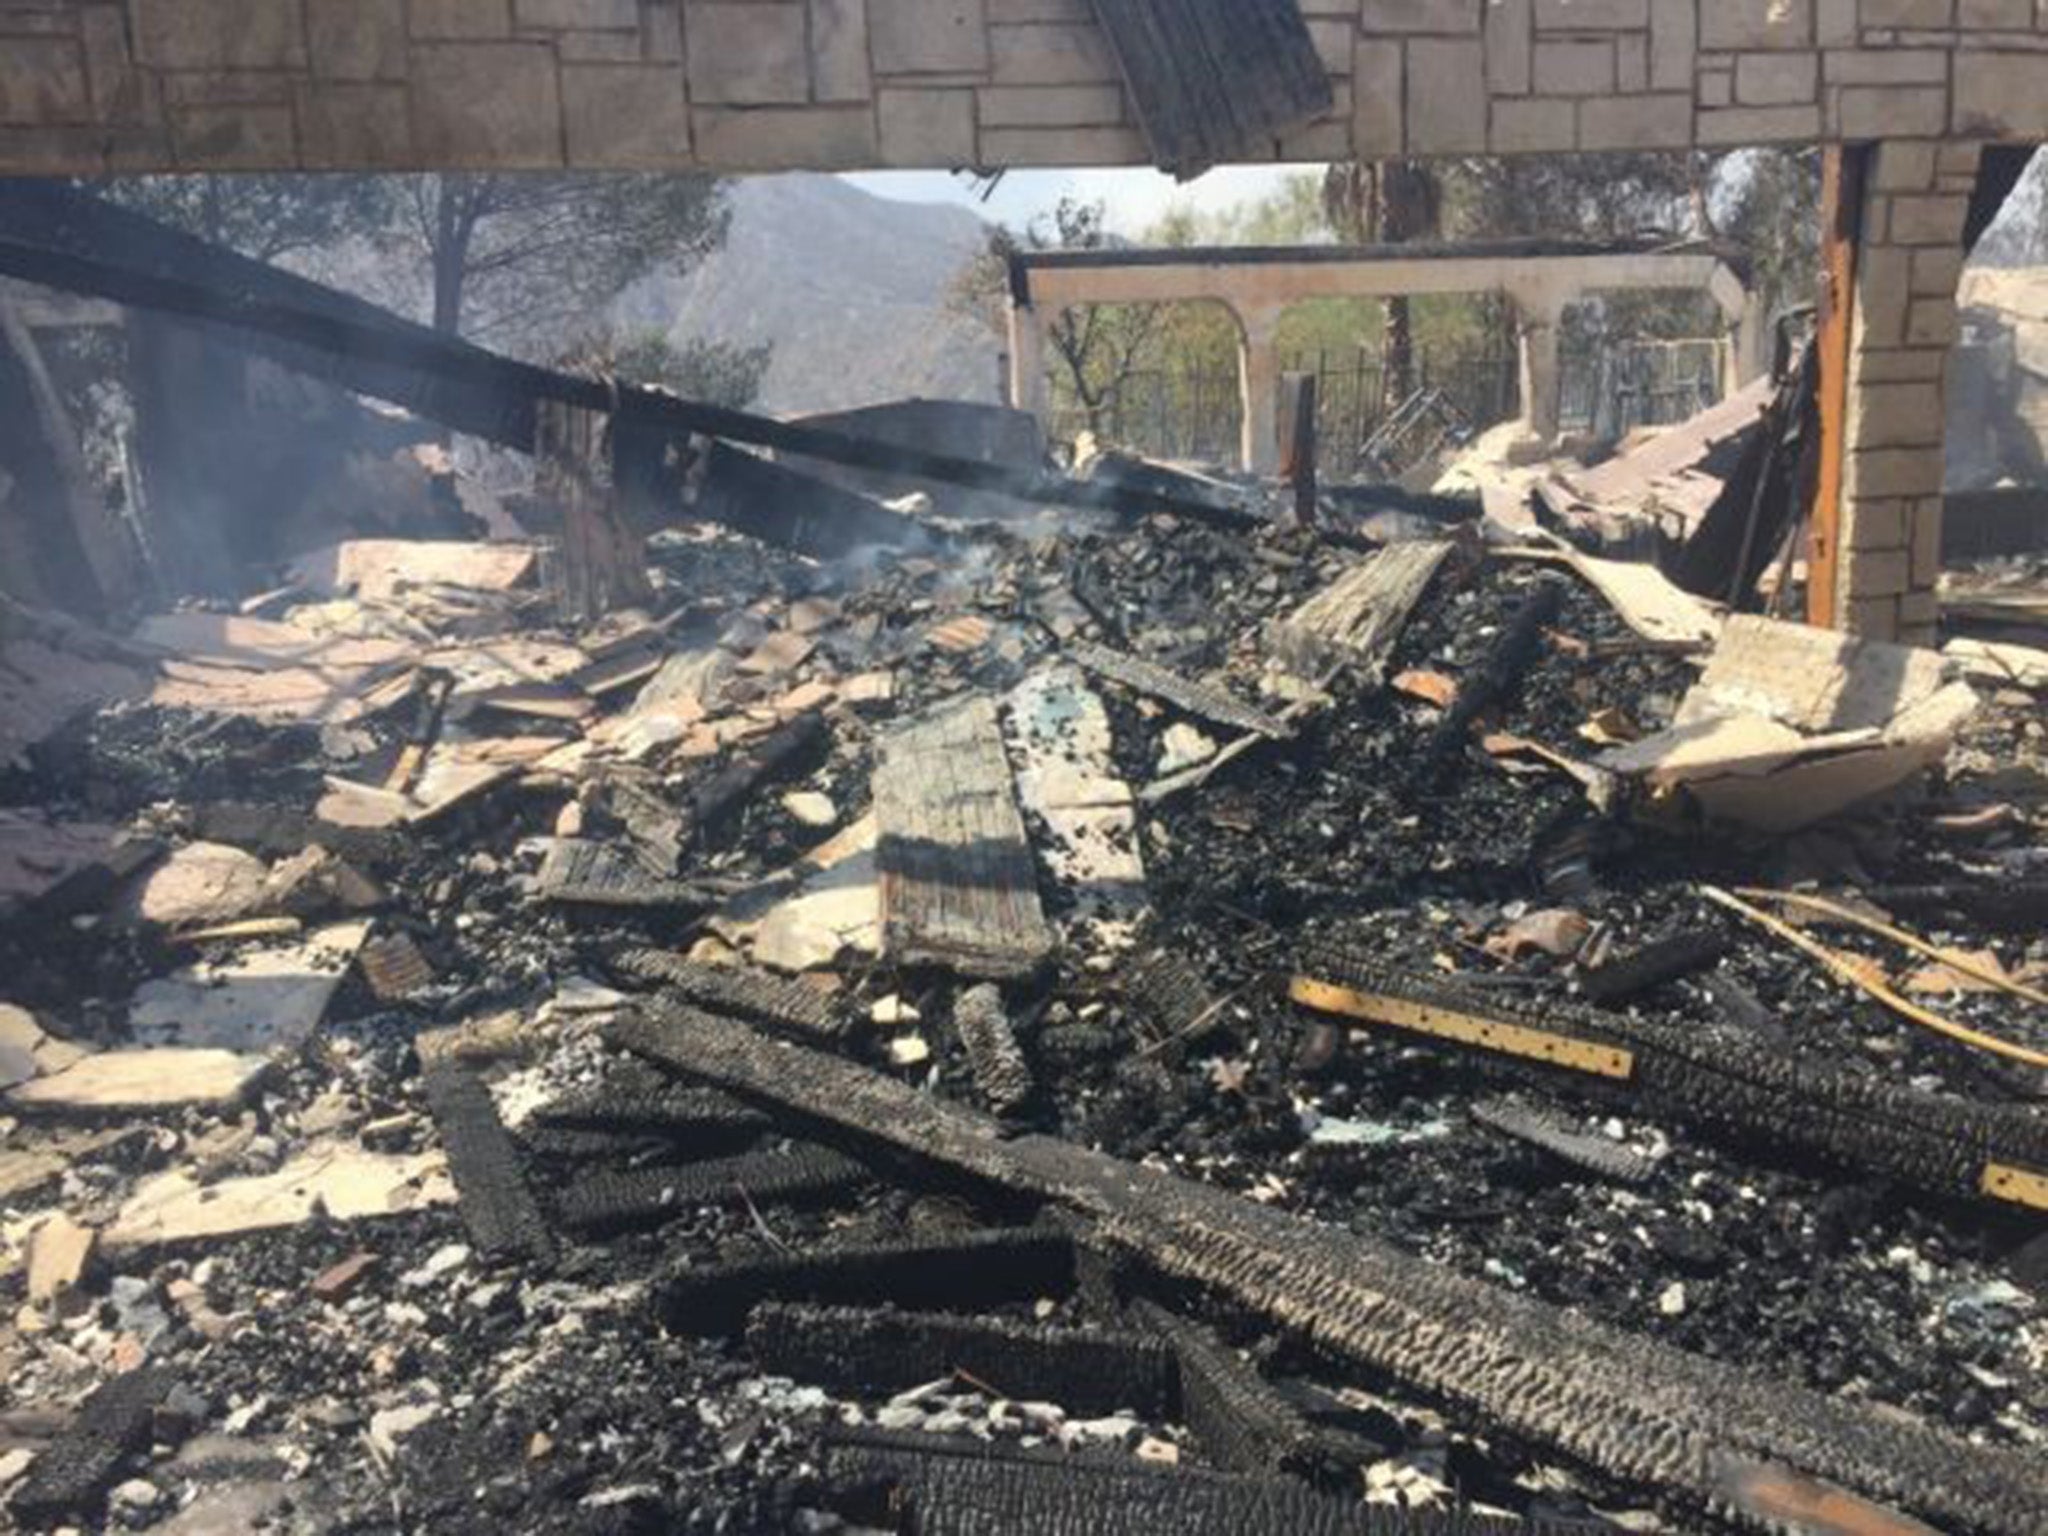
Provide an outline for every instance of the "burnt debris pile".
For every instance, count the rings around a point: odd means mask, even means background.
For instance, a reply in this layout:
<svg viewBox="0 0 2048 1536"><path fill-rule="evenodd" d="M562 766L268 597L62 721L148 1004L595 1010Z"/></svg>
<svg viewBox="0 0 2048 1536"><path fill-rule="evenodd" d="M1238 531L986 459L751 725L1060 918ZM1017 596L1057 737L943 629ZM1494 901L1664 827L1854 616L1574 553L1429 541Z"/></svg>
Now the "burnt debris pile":
<svg viewBox="0 0 2048 1536"><path fill-rule="evenodd" d="M1396 542L1183 515L1013 523L822 557L704 523L654 537L644 592L597 621L560 619L551 549L362 539L301 560L273 591L158 615L120 641L19 613L0 636L23 693L0 786L1 1500L22 1528L323 1531L1536 1532L1744 1530L2032 1533L2048 1528L2042 1286L2048 1275L2048 963L2041 679L2013 644L1942 656L1721 613L1659 578L1485 523L1409 519Z"/></svg>

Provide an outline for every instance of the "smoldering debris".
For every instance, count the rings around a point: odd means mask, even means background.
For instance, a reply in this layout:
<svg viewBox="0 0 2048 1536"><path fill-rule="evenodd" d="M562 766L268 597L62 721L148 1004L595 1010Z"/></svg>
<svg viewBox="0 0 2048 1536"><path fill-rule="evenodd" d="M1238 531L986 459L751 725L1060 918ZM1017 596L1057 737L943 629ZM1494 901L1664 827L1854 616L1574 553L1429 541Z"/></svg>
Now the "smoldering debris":
<svg viewBox="0 0 2048 1536"><path fill-rule="evenodd" d="M1681 605L1640 577L1464 536L1365 551L1314 527L1240 529L1154 516L1108 531L978 530L971 555L871 549L818 562L728 528L692 524L653 540L641 606L583 622L535 599L544 562L498 547L342 546L329 563L358 573L264 606L261 618L195 609L117 651L127 681L66 723L48 722L0 785L0 1223L12 1297L0 1481L23 1524L190 1529L192 1510L263 1510L284 1529L1773 1529L1822 1500L1883 1527L2021 1534L2047 1525L2039 1224L2048 1204L2040 929L2008 921L2043 875L2038 681L1931 654L1804 650L1752 687L1756 624ZM1772 761L1689 770L1693 726L1771 734ZM1827 800L1784 831L1790 789L1775 773L1830 776ZM1807 948L1737 914L1722 892L1797 932Z"/></svg>

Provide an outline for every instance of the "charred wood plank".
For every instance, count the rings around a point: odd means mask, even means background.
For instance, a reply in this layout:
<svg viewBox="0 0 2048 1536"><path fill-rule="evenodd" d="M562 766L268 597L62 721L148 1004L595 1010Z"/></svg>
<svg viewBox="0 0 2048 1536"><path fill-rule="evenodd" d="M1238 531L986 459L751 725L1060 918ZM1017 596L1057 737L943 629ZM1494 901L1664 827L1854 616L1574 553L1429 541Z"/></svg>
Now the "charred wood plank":
<svg viewBox="0 0 2048 1536"><path fill-rule="evenodd" d="M998 1113L1008 1112L1029 1097L1034 1086L1032 1073L1012 1029L998 987L984 983L963 993L955 1004L954 1021L977 1088L985 1102Z"/></svg>
<svg viewBox="0 0 2048 1536"><path fill-rule="evenodd" d="M1415 607L1453 547L1449 541L1419 540L1390 545L1364 560L1285 618L1270 625L1267 636L1269 650L1300 678L1314 678L1340 666L1373 683L1380 681L1385 663Z"/></svg>
<svg viewBox="0 0 2048 1536"><path fill-rule="evenodd" d="M10 1512L25 1525L49 1524L94 1514L129 1459L150 1447L154 1412L168 1396L174 1384L171 1374L162 1368L143 1368L112 1377L88 1395L65 1434L41 1452L9 1503Z"/></svg>
<svg viewBox="0 0 2048 1536"><path fill-rule="evenodd" d="M1030 975L1051 953L1054 939L1040 904L1035 863L1015 796L1013 780L993 701L977 695L882 738L872 785L880 835L878 857L885 952L893 961L942 965L974 978L1009 979Z"/></svg>
<svg viewBox="0 0 2048 1536"><path fill-rule="evenodd" d="M1155 1342L1097 1328L1056 1327L1013 1319L771 1302L753 1308L745 1333L749 1352L760 1367L845 1394L889 1394L960 1372L1012 1399L1053 1401L1077 1415L1131 1412L1154 1421L1170 1415L1175 1398L1174 1360L1167 1348Z"/></svg>
<svg viewBox="0 0 2048 1536"><path fill-rule="evenodd" d="M1473 1105L1470 1112L1476 1121L1501 1133L1540 1148L1563 1161L1613 1182L1641 1184L1655 1172L1657 1160L1605 1139L1575 1132L1553 1117L1502 1099Z"/></svg>
<svg viewBox="0 0 2048 1536"><path fill-rule="evenodd" d="M1560 582L1547 577L1539 579L1478 665L1459 679L1458 691L1431 736L1416 767L1414 783L1425 786L1439 780L1450 763L1461 760L1472 726L1480 717L1512 693L1535 662L1542 647L1544 629L1555 622L1565 590Z"/></svg>
<svg viewBox="0 0 2048 1536"><path fill-rule="evenodd" d="M673 1332L704 1336L738 1334L751 1307L768 1300L969 1309L1067 1294L1075 1282L1075 1253L1071 1236L1060 1230L1030 1228L1014 1230L980 1230L945 1239L858 1244L800 1254L787 1254L676 1271L661 1286L656 1304L663 1326Z"/></svg>
<svg viewBox="0 0 2048 1536"><path fill-rule="evenodd" d="M1094 1222L1095 1240L1172 1280L1203 1285L1270 1322L1308 1335L1320 1349L1638 1486L1662 1489L1700 1509L1730 1510L1731 1468L1763 1466L1767 1474L1741 1484L1749 1498L1768 1495L1771 1475L1836 1483L1838 1507L1885 1521L1899 1516L1863 1502L1872 1499L1941 1526L2020 1536L2048 1527L2048 1471L2034 1458L1975 1445L1887 1409L1819 1394L1632 1335L1447 1270L1356 1233L1330 1228L1167 1173L1039 1135L1005 1141L996 1122L835 1057L768 1038L732 1021L659 1017L660 1009L611 1027L613 1042L670 1069L956 1174L1055 1202ZM1778 1516L1735 1505L1739 1522L1769 1530Z"/></svg>
<svg viewBox="0 0 2048 1536"><path fill-rule="evenodd" d="M1156 165L1185 180L1215 165L1259 156L1276 137L1330 110L1332 85L1296 0L1093 0L1092 7L1116 56Z"/></svg>
<svg viewBox="0 0 2048 1536"><path fill-rule="evenodd" d="M1143 1299L1132 1305L1138 1322L1171 1349L1177 1368L1179 1418L1196 1438L1206 1456L1229 1471L1295 1474L1332 1487L1357 1486L1360 1467L1382 1454L1381 1448L1363 1439L1312 1424L1282 1392L1206 1328Z"/></svg>
<svg viewBox="0 0 2048 1536"><path fill-rule="evenodd" d="M1200 1038L1221 1021L1223 1010L1199 968L1184 955L1169 949L1160 949L1144 956L1125 970L1121 983L1123 995L1151 1027L1156 1040L1182 1042Z"/></svg>
<svg viewBox="0 0 2048 1536"><path fill-rule="evenodd" d="M1295 978L1292 995L1312 1008L1406 1030L1439 1043L1565 1070L1587 1079L1627 1085L1645 1101L1741 1148L1761 1141L1947 1196L1982 1197L1994 1167L2048 1172L2048 1121L2020 1109L1921 1092L1871 1077L1793 1059L1756 1036L1598 1010L1556 1000L1536 1000L1450 988L1376 962L1324 948L1306 958L1310 975Z"/></svg>
<svg viewBox="0 0 2048 1536"><path fill-rule="evenodd" d="M693 792L690 803L690 827L697 841L702 842L720 833L728 822L748 804L761 786L792 773L801 765L822 755L829 747L830 733L822 716L814 712L801 715L781 725L759 741L745 746Z"/></svg>
<svg viewBox="0 0 2048 1536"><path fill-rule="evenodd" d="M700 1132L754 1135L767 1129L773 1123L762 1111L718 1090L666 1087L654 1090L618 1089L609 1086L573 1096L535 1111L534 1124L552 1129L585 1131L617 1135L649 1135L685 1139Z"/></svg>
<svg viewBox="0 0 2048 1536"><path fill-rule="evenodd" d="M1135 1460L987 1444L979 1441L865 1429L832 1432L826 1456L826 1480L835 1507L862 1523L916 1531L921 1536L1175 1536L1545 1536L1545 1526L1462 1514L1415 1511L1328 1497L1293 1479L1248 1477L1202 1469L1153 1467Z"/></svg>
<svg viewBox="0 0 2048 1536"><path fill-rule="evenodd" d="M457 1188L463 1222L478 1250L486 1256L546 1261L554 1256L555 1240L526 1182L519 1155L498 1114L494 1098L480 1077L457 1066L436 1064L425 1070L421 1082Z"/></svg>
<svg viewBox="0 0 2048 1536"><path fill-rule="evenodd" d="M638 949L619 955L616 964L630 975L659 983L690 1002L730 1016L826 1038L842 1037L849 1025L845 1016L835 1010L826 994L806 984L749 967L698 962L662 950Z"/></svg>
<svg viewBox="0 0 2048 1536"><path fill-rule="evenodd" d="M584 1236L602 1236L660 1224L680 1212L713 1205L744 1203L803 1203L836 1201L858 1190L870 1177L864 1165L826 1147L802 1146L780 1151L742 1154L683 1165L594 1174L569 1185L557 1196L557 1212L563 1226Z"/></svg>
<svg viewBox="0 0 2048 1536"><path fill-rule="evenodd" d="M592 840L559 837L551 841L536 878L539 891L546 900L564 905L610 908L700 911L717 905L725 895L696 883L656 877L631 852Z"/></svg>
<svg viewBox="0 0 2048 1536"><path fill-rule="evenodd" d="M1071 641L1064 647L1067 655L1090 673L1166 702L1182 712L1239 730L1279 739L1290 734L1286 724L1242 702L1223 690L1188 678L1148 660L1085 641Z"/></svg>
<svg viewBox="0 0 2048 1536"><path fill-rule="evenodd" d="M700 435L891 474L992 491L1031 503L1142 513L1161 511L1235 527L1256 525L1257 516L1197 499L1113 484L1097 484L949 456L680 398L655 390L563 373L498 355L411 322L350 296L187 235L62 184L16 180L0 191L0 274L226 327L287 366L400 405L503 446L533 451L537 402L545 400L615 413L634 434Z"/></svg>
<svg viewBox="0 0 2048 1536"><path fill-rule="evenodd" d="M1716 965L1730 951L1728 936L1717 930L1684 930L1661 936L1582 975L1579 989L1592 1002L1608 1007Z"/></svg>

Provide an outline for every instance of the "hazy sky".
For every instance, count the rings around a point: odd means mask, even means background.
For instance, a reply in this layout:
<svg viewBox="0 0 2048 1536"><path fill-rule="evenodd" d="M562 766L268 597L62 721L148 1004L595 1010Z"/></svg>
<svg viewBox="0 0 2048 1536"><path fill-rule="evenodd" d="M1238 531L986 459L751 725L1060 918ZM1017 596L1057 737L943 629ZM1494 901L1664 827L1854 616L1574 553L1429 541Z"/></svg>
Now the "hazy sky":
<svg viewBox="0 0 2048 1536"><path fill-rule="evenodd" d="M1323 169L1319 166L1235 166L1218 168L1189 183L1178 183L1165 174L1148 169L1018 170L1007 174L987 202L978 201L971 181L945 172L915 171L855 173L844 178L876 195L904 201L953 203L969 207L988 218L1017 228L1052 208L1063 195L1105 203L1110 227L1120 234L1137 235L1175 205L1188 204L1203 210L1226 208L1264 196L1292 171Z"/></svg>

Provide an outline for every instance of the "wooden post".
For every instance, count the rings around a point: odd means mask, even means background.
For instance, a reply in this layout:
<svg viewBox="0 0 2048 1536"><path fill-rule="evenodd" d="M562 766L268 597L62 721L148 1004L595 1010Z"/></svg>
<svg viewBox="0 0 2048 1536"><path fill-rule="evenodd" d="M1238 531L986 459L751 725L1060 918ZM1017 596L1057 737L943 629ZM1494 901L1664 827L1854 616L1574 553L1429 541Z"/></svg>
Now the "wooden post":
<svg viewBox="0 0 2048 1536"><path fill-rule="evenodd" d="M1816 346L1818 350L1818 466L1808 518L1807 622L1820 627L1836 627L1841 623L1839 573L1856 270L1865 177L1871 152L1867 146L1833 145L1823 150L1821 285Z"/></svg>
<svg viewBox="0 0 2048 1536"><path fill-rule="evenodd" d="M1318 376L1312 373L1291 372L1282 374L1279 395L1279 435L1282 455L1281 474L1294 490L1294 516L1298 526L1312 525L1316 516L1318 435Z"/></svg>
<svg viewBox="0 0 2048 1536"><path fill-rule="evenodd" d="M535 448L538 490L560 510L562 521L557 591L563 618L593 619L612 609L645 601L651 596L643 540L627 525L615 498L611 458L614 437L610 414L550 400L538 401Z"/></svg>

